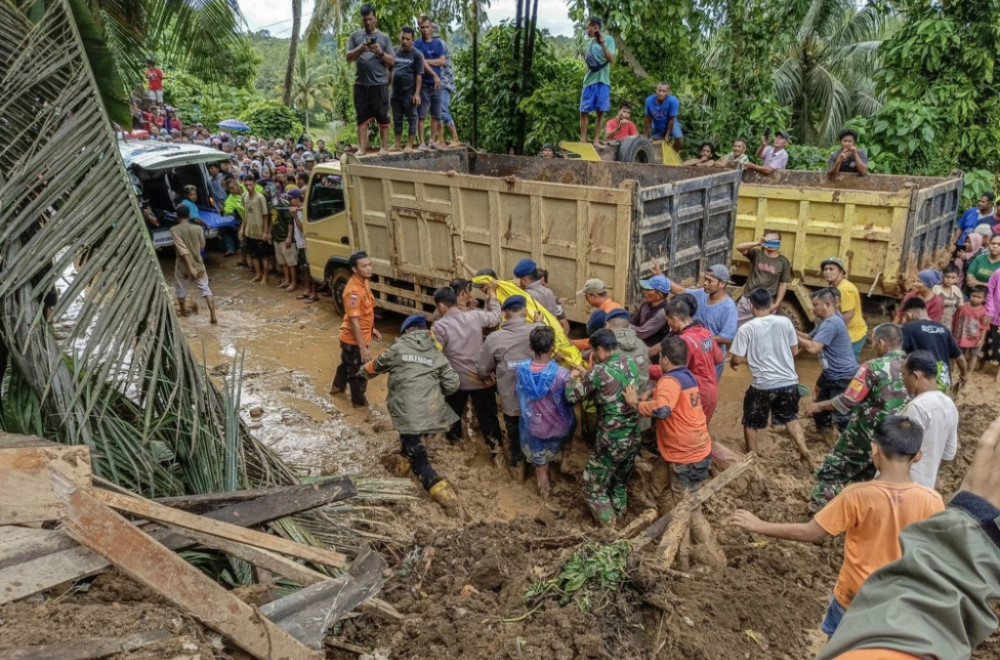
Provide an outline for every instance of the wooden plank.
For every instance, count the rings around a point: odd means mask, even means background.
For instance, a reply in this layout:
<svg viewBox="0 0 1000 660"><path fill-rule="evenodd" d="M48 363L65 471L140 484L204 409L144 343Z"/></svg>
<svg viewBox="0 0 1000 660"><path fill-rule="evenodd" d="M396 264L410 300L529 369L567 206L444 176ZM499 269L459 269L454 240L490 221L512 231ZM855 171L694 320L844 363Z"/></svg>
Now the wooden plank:
<svg viewBox="0 0 1000 660"><path fill-rule="evenodd" d="M122 571L180 607L208 626L232 640L239 648L262 660L279 660L320 659L320 655L311 651L262 615L259 611L225 590L208 577L96 499L57 475L53 475L53 490L63 503L63 526L70 536L106 558Z"/></svg>
<svg viewBox="0 0 1000 660"><path fill-rule="evenodd" d="M75 484L84 489L91 488L91 462L89 449L82 445L56 445L47 443L43 446L29 446L35 441L32 437L4 435L4 446L0 447L0 473L3 477L0 481L0 525L57 520L60 514L59 503L53 494L48 474L51 469L65 475Z"/></svg>
<svg viewBox="0 0 1000 660"><path fill-rule="evenodd" d="M6 565L0 559L0 604L11 602L54 587L67 582L84 578L107 569L111 565L105 558L85 548L77 546L57 548L51 539L44 548L40 546L35 553L37 557L29 561L22 559L13 565ZM261 501L239 503L203 514L206 518L236 522L247 527L266 523L298 512L300 506L312 507L316 502L325 503L327 497L338 497L356 492L353 482L337 495L331 483L327 496L312 498L301 495L315 491L316 484L293 487L302 490L299 494L286 497L287 493L276 493L270 496L276 500L274 505L259 506ZM157 541L174 550L178 550L195 545L195 541L160 527L146 530ZM0 527L0 540L11 529L19 528ZM322 482L320 489L326 492L322 485L330 482Z"/></svg>
<svg viewBox="0 0 1000 660"><path fill-rule="evenodd" d="M349 477L334 477L320 482L295 486L287 491L279 492L253 500L232 505L207 516L215 520L230 523L246 527L256 525L353 497L358 493L353 482Z"/></svg>
<svg viewBox="0 0 1000 660"><path fill-rule="evenodd" d="M40 646L0 649L0 660L93 660L131 651L171 638L171 633L159 629L158 631L141 632L119 637L94 637L77 639Z"/></svg>
<svg viewBox="0 0 1000 660"><path fill-rule="evenodd" d="M308 546L279 537L241 527L237 525L173 509L142 498L96 489L94 493L96 499L102 503L115 509L147 519L213 535L230 541L234 541L277 552L310 561L338 568L347 565L347 559L345 555L325 549Z"/></svg>
<svg viewBox="0 0 1000 660"><path fill-rule="evenodd" d="M337 578L318 583L263 606L260 611L280 627L305 645L318 650L322 648L326 631L338 620L353 610L362 602L381 589L384 583L385 560L375 552L369 549L357 557L347 572Z"/></svg>

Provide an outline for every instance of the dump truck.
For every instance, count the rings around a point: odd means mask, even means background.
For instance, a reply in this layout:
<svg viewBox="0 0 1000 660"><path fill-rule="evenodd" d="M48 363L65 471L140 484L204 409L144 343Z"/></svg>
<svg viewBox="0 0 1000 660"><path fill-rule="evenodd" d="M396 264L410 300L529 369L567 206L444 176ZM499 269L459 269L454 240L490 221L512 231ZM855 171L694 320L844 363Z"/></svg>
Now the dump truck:
<svg viewBox="0 0 1000 660"><path fill-rule="evenodd" d="M599 162L485 154L464 149L366 156L345 155L340 161L315 165L305 197L305 232L311 277L329 284L337 305L350 274L348 259L353 250L366 250L373 263L372 287L378 307L400 313L433 312L433 291L463 274L456 261L459 256L475 268L491 268L508 279L516 262L529 256L549 273L549 282L570 321L585 323L591 311L575 291L589 278L602 278L617 301L630 305L641 303L639 282L656 264L667 263L666 274L676 280L695 279L711 265L731 262L740 171Z"/></svg>
<svg viewBox="0 0 1000 660"><path fill-rule="evenodd" d="M795 278L786 297L788 303L782 311L796 320L813 319L808 295L817 288L827 286L820 269L821 261L834 255L844 259L848 278L871 303L886 303L903 296L919 268L941 265L950 254L952 234L964 184L961 176L945 178L873 174L865 176L842 174L831 180L824 172L783 170L767 175L744 170L740 188L734 245L759 240L765 228L782 232L782 253L790 260ZM734 251L734 275L746 277L748 262L742 255Z"/></svg>

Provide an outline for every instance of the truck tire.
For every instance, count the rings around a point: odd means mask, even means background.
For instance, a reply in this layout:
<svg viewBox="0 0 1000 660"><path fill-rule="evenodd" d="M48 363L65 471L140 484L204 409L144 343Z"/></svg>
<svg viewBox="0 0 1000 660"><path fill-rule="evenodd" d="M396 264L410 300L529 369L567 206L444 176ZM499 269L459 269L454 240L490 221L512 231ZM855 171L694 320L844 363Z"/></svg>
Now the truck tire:
<svg viewBox="0 0 1000 660"><path fill-rule="evenodd" d="M352 274L345 268L337 268L328 276L327 283L331 293L335 310L343 316L345 313L343 302L343 293L347 283Z"/></svg>
<svg viewBox="0 0 1000 660"><path fill-rule="evenodd" d="M790 319L796 331L808 333L808 320L805 314L796 302L785 299L781 303L775 313L786 317Z"/></svg>
<svg viewBox="0 0 1000 660"><path fill-rule="evenodd" d="M617 153L616 161L622 162L649 163L654 163L654 154L652 141L642 136L631 136L622 141Z"/></svg>

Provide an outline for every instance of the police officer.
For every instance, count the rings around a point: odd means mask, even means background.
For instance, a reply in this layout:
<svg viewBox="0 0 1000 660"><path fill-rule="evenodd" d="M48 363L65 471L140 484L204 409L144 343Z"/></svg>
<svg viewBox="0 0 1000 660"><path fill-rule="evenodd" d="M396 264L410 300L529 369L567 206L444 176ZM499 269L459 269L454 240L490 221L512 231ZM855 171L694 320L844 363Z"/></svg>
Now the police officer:
<svg viewBox="0 0 1000 660"><path fill-rule="evenodd" d="M436 346L427 329L426 319L419 313L406 318L401 327L402 335L384 352L361 368L358 375L369 380L383 373L389 373L387 407L394 426L400 435L402 456L409 462L412 472L435 500L446 505L455 500L455 494L444 479L438 475L430 464L423 442L423 436L445 432L458 418L444 398L459 389L459 376Z"/></svg>

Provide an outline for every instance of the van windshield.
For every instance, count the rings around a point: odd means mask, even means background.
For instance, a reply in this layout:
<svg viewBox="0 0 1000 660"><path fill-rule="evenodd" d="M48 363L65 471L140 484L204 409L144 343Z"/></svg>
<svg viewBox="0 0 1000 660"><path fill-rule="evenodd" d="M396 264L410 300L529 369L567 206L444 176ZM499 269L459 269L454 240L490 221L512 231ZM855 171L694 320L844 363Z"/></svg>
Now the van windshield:
<svg viewBox="0 0 1000 660"><path fill-rule="evenodd" d="M313 179L309 194L307 214L308 221L312 222L322 220L332 215L342 212L346 209L342 177L338 175L325 175Z"/></svg>

